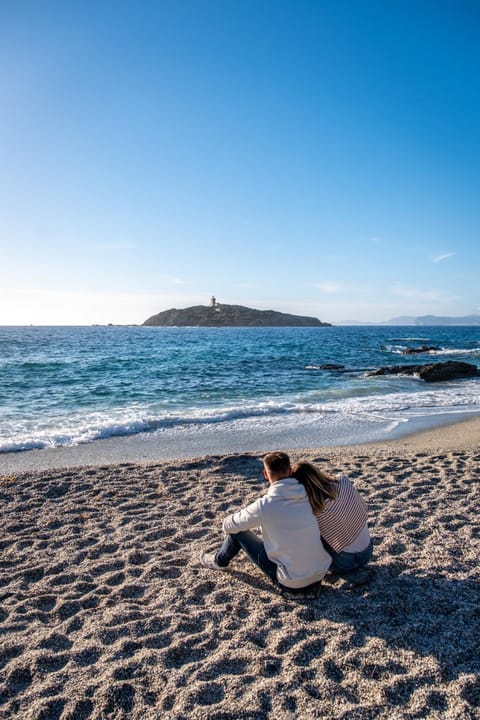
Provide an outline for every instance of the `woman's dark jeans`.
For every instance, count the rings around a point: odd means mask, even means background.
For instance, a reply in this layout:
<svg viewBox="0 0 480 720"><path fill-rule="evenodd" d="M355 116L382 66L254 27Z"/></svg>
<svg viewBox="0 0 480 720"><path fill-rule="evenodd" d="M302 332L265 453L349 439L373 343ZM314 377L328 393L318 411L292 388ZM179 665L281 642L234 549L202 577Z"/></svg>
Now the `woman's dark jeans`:
<svg viewBox="0 0 480 720"><path fill-rule="evenodd" d="M253 563L270 579L273 584L282 589L292 593L305 592L319 584L317 583L301 588L289 588L278 581L277 576L277 565L269 559L266 553L263 542L256 534L249 530L245 530L235 534L227 534L223 543L220 549L216 554L216 561L219 566L226 567L239 551L243 550Z"/></svg>
<svg viewBox="0 0 480 720"><path fill-rule="evenodd" d="M371 560L373 552L373 544L371 540L369 544L365 549L358 553L340 552L335 552L327 542L322 537L322 542L325 548L332 558L332 563L328 571L337 575L347 577L351 573L353 573L363 567Z"/></svg>

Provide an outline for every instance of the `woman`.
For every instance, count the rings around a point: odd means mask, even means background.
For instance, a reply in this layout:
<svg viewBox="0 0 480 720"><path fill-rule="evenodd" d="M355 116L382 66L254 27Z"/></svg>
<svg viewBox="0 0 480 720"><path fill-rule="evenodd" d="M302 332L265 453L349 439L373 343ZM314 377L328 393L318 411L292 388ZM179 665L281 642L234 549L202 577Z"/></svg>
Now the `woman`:
<svg viewBox="0 0 480 720"><path fill-rule="evenodd" d="M359 580L358 571L368 563L372 556L373 547L367 523L368 506L344 474L338 480L307 462L300 462L293 468L293 475L305 488L320 529L320 533L324 547L332 558L330 571L353 581Z"/></svg>
<svg viewBox="0 0 480 720"><path fill-rule="evenodd" d="M264 476L270 486L266 494L243 509L227 517L223 523L223 530L227 535L218 553L204 553L199 560L208 569L224 570L241 549L278 587L292 592L305 591L318 584L330 566L331 559L321 541L317 522L313 513L305 488L293 477L289 456L282 452L274 452L264 456ZM263 540L251 531L261 526Z"/></svg>

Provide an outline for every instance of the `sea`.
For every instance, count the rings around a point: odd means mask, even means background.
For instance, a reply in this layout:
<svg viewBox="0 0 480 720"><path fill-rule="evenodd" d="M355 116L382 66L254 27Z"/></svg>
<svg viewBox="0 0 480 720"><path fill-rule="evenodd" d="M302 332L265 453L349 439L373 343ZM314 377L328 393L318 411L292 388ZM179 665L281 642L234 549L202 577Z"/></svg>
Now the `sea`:
<svg viewBox="0 0 480 720"><path fill-rule="evenodd" d="M480 414L480 378L429 384L416 377L398 375L369 377L370 370L389 365L461 360L480 365L480 327L385 327L243 328L99 327L0 327L0 454L92 443L110 437L147 437L156 443L159 455L184 456L201 453L331 446L390 439L415 431ZM438 349L413 355L404 355L405 349L431 345ZM342 366L326 370L325 365Z"/></svg>

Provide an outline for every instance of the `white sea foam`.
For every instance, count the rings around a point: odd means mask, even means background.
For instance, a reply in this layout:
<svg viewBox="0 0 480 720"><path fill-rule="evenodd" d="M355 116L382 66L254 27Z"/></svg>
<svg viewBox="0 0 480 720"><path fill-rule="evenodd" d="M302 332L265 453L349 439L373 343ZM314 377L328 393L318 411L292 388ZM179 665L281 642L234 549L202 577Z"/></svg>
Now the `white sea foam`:
<svg viewBox="0 0 480 720"><path fill-rule="evenodd" d="M480 348L469 349L455 348L450 349L448 348L442 348L442 349L430 351L428 354L435 355L469 355L475 357L480 357Z"/></svg>
<svg viewBox="0 0 480 720"><path fill-rule="evenodd" d="M419 341L424 341L424 342L429 340L429 338L423 337L405 337L401 338L392 338L392 341L395 342L407 341L412 342L416 341L421 342Z"/></svg>
<svg viewBox="0 0 480 720"><path fill-rule="evenodd" d="M429 355L434 356L441 356L443 355L480 357L480 348L440 348L437 350L429 350L418 352L419 356ZM413 355L410 353L405 352L411 348L405 345L386 345L385 350L394 354L406 355Z"/></svg>
<svg viewBox="0 0 480 720"><path fill-rule="evenodd" d="M292 429L328 423L332 429L348 426L352 433L366 424L384 426L386 431L419 416L430 417L436 414L480 412L480 380L462 381L432 388L415 383L415 390L391 392L392 387L387 380L383 394L381 379L376 378L375 395L371 394L373 387L364 388L364 393L347 393L346 389L314 390L297 397L264 400L260 402L247 401L226 406L192 408L186 411L166 411L161 407L143 406L139 404L109 412L81 413L45 418L40 426L12 421L5 426L0 437L0 452L47 448L84 443L115 436L127 436L145 432L157 431L171 435L180 432L201 432L208 428L220 427L261 433L274 425L278 428Z"/></svg>

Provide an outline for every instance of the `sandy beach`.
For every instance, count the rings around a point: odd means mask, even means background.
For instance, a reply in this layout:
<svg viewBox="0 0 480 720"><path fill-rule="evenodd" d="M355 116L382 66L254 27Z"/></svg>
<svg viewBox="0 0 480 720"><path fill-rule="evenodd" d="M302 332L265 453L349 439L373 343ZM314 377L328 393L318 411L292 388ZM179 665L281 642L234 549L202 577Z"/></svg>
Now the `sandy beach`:
<svg viewBox="0 0 480 720"><path fill-rule="evenodd" d="M221 518L264 492L260 454L217 455L180 460L25 469L0 466L1 524L0 550L0 716L22 720L98 720L106 718L222 720L278 718L338 718L344 720L414 718L469 719L479 718L480 556L480 417L385 443L292 451L292 460L308 459L335 473L346 472L368 502L375 550L372 579L365 587L350 589L328 574L318 597L280 595L245 558L237 559L226 574L206 570L198 563L199 552L219 545Z"/></svg>

